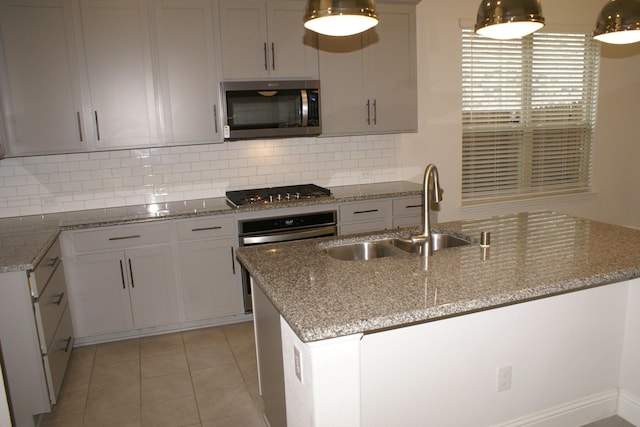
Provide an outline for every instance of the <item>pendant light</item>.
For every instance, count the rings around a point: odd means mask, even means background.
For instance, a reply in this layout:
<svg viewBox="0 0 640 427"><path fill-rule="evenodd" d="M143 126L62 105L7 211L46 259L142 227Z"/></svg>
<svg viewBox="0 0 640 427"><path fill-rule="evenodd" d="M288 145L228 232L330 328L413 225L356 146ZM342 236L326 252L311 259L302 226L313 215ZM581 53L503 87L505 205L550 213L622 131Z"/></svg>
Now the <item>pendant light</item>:
<svg viewBox="0 0 640 427"><path fill-rule="evenodd" d="M541 5L539 0L482 0L478 10L475 32L486 37L497 39L509 39L520 38L536 31L544 26L545 21L542 15Z"/></svg>
<svg viewBox="0 0 640 427"><path fill-rule="evenodd" d="M593 33L594 38L602 42L614 44L625 44L634 43L640 41L640 0L610 0L603 8L598 16L595 29Z"/></svg>
<svg viewBox="0 0 640 427"><path fill-rule="evenodd" d="M363 32L377 25L378 21L374 0L308 0L306 9L304 26L308 29L321 34L333 36L347 36Z"/></svg>

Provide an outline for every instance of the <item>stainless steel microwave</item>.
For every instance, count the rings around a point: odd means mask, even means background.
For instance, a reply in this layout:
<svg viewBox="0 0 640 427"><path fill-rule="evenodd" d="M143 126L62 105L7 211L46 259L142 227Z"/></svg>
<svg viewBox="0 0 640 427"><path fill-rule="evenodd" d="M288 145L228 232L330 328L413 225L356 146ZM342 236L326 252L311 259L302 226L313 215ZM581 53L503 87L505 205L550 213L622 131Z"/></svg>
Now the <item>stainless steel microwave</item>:
<svg viewBox="0 0 640 427"><path fill-rule="evenodd" d="M320 82L316 80L297 80L295 81L281 81L223 82L221 86L223 98L223 131L225 140L265 138L280 138L302 136L313 136L321 134L320 111Z"/></svg>

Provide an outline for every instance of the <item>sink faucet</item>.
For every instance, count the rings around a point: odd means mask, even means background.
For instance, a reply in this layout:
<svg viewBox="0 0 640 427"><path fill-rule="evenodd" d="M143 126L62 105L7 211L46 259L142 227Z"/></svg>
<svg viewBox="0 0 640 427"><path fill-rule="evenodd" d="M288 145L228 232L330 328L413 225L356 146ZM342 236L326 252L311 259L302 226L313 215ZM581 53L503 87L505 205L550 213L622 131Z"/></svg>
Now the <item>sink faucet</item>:
<svg viewBox="0 0 640 427"><path fill-rule="evenodd" d="M430 219L430 202L437 203L442 202L442 190L439 184L438 170L434 164L428 164L424 173L423 186L423 225L421 233L409 237L412 243L422 245L422 257L432 256L433 252L432 237Z"/></svg>

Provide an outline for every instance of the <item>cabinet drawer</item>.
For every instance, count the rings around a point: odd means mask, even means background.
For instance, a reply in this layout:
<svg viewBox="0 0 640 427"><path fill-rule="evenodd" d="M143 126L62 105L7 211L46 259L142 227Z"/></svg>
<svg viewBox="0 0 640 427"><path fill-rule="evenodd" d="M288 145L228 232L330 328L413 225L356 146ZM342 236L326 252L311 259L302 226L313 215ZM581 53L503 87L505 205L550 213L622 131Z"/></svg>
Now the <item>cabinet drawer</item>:
<svg viewBox="0 0 640 427"><path fill-rule="evenodd" d="M411 197L401 198L393 200L393 217L402 216L421 216L422 212L422 196L413 196Z"/></svg>
<svg viewBox="0 0 640 427"><path fill-rule="evenodd" d="M360 222L344 224L339 226L340 234L341 235L379 231L388 228L387 222L384 218L379 220L364 222Z"/></svg>
<svg viewBox="0 0 640 427"><path fill-rule="evenodd" d="M346 204L341 205L339 209L339 218L340 222L365 221L390 217L390 204L388 200L379 200L375 201L370 201L358 203Z"/></svg>
<svg viewBox="0 0 640 427"><path fill-rule="evenodd" d="M61 261L61 250L59 241L58 238L52 246L46 253L33 272L29 273L29 282L31 293L34 298L38 298L43 291L52 275Z"/></svg>
<svg viewBox="0 0 640 427"><path fill-rule="evenodd" d="M124 249L130 247L170 242L169 225L168 221L160 223L128 226L123 226L103 228L96 230L74 232L72 237L74 248L77 253L97 251L103 251L115 249Z"/></svg>
<svg viewBox="0 0 640 427"><path fill-rule="evenodd" d="M67 306L68 298L66 291L64 271L62 263L59 263L52 276L47 287L41 295L34 303L34 310L41 348L43 353L47 353L65 308Z"/></svg>
<svg viewBox="0 0 640 427"><path fill-rule="evenodd" d="M52 404L56 403L64 377L73 346L74 342L74 335L70 311L67 304L65 308L61 321L55 334L49 352L43 355L43 362L45 369L49 391L50 400Z"/></svg>
<svg viewBox="0 0 640 427"><path fill-rule="evenodd" d="M179 240L193 240L213 238L233 236L237 236L236 227L236 220L232 217L226 217L215 216L206 218L187 220L178 222L177 227L178 236Z"/></svg>

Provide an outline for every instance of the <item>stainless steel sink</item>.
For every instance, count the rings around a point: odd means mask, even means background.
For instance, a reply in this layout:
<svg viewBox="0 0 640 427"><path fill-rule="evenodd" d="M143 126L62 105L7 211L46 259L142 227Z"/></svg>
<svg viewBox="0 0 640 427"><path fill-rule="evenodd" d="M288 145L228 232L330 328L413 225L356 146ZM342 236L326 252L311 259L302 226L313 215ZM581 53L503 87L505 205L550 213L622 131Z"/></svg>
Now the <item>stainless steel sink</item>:
<svg viewBox="0 0 640 427"><path fill-rule="evenodd" d="M432 232L431 236L432 240L432 247L434 252L442 249L465 246L473 243L472 239L466 236L457 235L448 233L436 232ZM391 239L388 243L406 252L421 254L423 246L419 244L414 244L404 239Z"/></svg>
<svg viewBox="0 0 640 427"><path fill-rule="evenodd" d="M360 260L368 260L398 255L403 253L386 241L369 241L326 248L325 251L328 255L335 259L351 261Z"/></svg>
<svg viewBox="0 0 640 427"><path fill-rule="evenodd" d="M423 245L415 244L406 239L396 238L392 239L373 241L368 241L325 248L324 250L330 257L341 260L353 261L360 260L368 260L398 255L403 253L416 254L422 254ZM465 246L473 243L472 239L466 236L454 234L438 232L432 232L432 245L434 251L449 248Z"/></svg>

